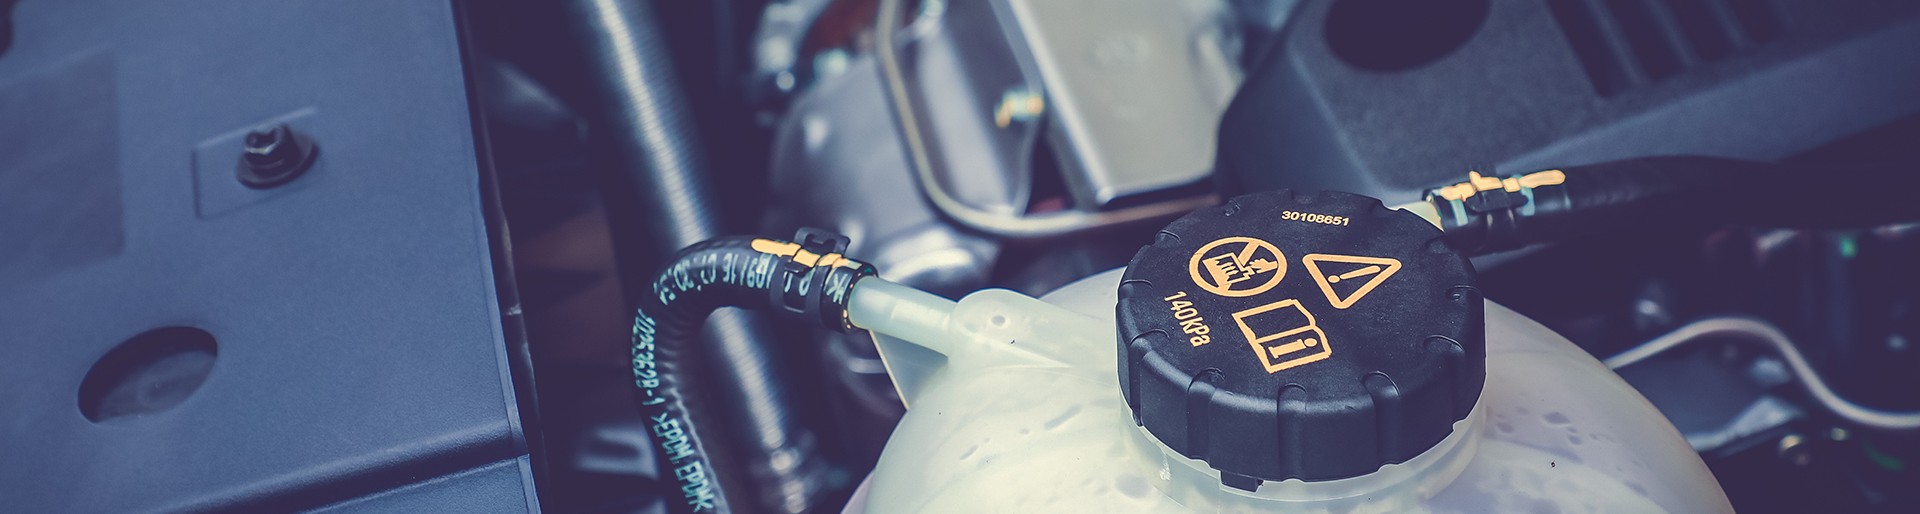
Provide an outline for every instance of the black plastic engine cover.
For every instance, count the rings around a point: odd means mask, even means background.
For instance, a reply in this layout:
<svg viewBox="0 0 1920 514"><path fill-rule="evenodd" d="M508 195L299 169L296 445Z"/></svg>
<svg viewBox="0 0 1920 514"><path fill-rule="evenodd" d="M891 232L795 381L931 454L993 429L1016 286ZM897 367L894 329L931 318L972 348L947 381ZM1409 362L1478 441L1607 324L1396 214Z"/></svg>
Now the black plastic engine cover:
<svg viewBox="0 0 1920 514"><path fill-rule="evenodd" d="M1773 161L1920 113L1920 58L1920 3L1895 0L1836 2L1821 0L1707 0L1628 2L1446 0L1442 1L1343 0L1301 3L1274 45L1267 50L1226 112L1221 128L1216 168L1233 192L1286 188L1343 190L1369 195L1393 204L1417 199L1420 190L1458 180L1472 165L1518 172L1651 155L1694 154Z"/></svg>

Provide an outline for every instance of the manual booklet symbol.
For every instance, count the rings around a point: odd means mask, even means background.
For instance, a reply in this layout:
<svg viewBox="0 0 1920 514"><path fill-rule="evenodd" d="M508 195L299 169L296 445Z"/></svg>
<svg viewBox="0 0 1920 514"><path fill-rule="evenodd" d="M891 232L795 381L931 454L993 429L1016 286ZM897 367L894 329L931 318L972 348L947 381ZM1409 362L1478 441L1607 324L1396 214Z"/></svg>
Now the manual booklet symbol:
<svg viewBox="0 0 1920 514"><path fill-rule="evenodd" d="M1269 374L1290 368L1327 359L1332 352L1325 333L1318 326L1313 316L1296 299L1287 299L1237 312L1232 315L1262 366Z"/></svg>
<svg viewBox="0 0 1920 514"><path fill-rule="evenodd" d="M1302 261L1331 305L1338 309L1346 309L1367 295L1400 269L1402 265L1398 259L1327 254L1309 254L1302 257Z"/></svg>

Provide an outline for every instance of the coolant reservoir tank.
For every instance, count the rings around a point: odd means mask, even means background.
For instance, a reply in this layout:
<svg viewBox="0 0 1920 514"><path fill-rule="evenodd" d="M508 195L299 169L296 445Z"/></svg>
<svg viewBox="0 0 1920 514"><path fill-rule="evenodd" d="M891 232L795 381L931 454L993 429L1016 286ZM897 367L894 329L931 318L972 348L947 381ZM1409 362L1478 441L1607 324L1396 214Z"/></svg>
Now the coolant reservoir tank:
<svg viewBox="0 0 1920 514"><path fill-rule="evenodd" d="M872 329L909 409L850 512L1730 512L1728 501L1704 464L1659 412L1597 360L1542 326L1480 297L1469 261L1440 242L1440 232L1415 214L1386 208L1371 198L1332 192L1310 195L1281 191L1244 196L1173 221L1123 269L1095 275L1037 300L1007 291L981 291L954 303L876 279L855 287L849 313L853 324Z"/></svg>

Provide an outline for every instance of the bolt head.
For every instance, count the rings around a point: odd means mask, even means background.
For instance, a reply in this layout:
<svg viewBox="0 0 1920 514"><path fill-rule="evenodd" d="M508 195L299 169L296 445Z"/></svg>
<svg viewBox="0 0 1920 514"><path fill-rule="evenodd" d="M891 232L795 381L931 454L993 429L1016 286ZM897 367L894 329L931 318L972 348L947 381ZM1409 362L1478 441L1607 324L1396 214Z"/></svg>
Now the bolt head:
<svg viewBox="0 0 1920 514"><path fill-rule="evenodd" d="M1803 467L1811 463L1812 459L1812 450L1804 437L1799 434L1789 434L1779 439L1777 443L1777 455L1792 465Z"/></svg>
<svg viewBox="0 0 1920 514"><path fill-rule="evenodd" d="M282 156L291 144L291 137L289 129L284 125L258 128L251 131L244 137L244 150L248 159L262 165L268 164Z"/></svg>
<svg viewBox="0 0 1920 514"><path fill-rule="evenodd" d="M284 123L268 126L262 126L249 131L242 139L243 151L239 160L238 178L249 187L260 188L273 187L291 180L301 174L311 163L316 150L311 141L304 136L295 133Z"/></svg>

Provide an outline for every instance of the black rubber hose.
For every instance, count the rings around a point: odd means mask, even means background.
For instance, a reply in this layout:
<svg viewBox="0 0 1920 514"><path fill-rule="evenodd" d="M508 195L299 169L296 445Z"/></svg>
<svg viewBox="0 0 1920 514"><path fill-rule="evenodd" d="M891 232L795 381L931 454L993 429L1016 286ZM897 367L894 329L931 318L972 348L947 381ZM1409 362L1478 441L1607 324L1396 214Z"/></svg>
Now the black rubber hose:
<svg viewBox="0 0 1920 514"><path fill-rule="evenodd" d="M678 249L723 233L691 109L676 75L671 52L652 4L641 0L571 0L565 3L571 23L579 38L603 108L595 112L602 124L599 138L609 143L624 165L620 169L633 194L620 200L635 207L645 247L659 252L643 256L646 266L665 262ZM728 312L710 321L710 349L714 405L700 414L728 423L727 442L732 464L748 468L740 487L760 510L786 511L811 504L823 485L822 470L827 467L813 449L815 438L793 413L786 386L787 375L766 345L775 340L763 319Z"/></svg>
<svg viewBox="0 0 1920 514"><path fill-rule="evenodd" d="M1672 156L1640 158L1501 177L1471 176L1469 181L1429 191L1427 201L1436 209L1450 244L1465 253L1486 253L1610 232L1677 226L1745 225L1784 228L1848 228L1920 220L1920 191L1905 183L1851 170L1812 170L1788 165L1702 156Z"/></svg>
<svg viewBox="0 0 1920 514"><path fill-rule="evenodd" d="M875 273L870 265L845 259L839 252L845 248L845 238L808 237L804 230L801 238L808 244L743 237L725 237L698 243L683 250L653 279L651 291L637 310L632 330L632 366L636 384L642 392L641 408L650 433L656 438L656 456L663 477L673 476L682 494L681 501L668 501L673 512L728 512L716 467L707 452L708 443L687 413L693 400L681 391L693 371L686 366L705 319L718 308L731 307L768 311L827 329L844 330L851 328L846 319L846 301L855 281Z"/></svg>
<svg viewBox="0 0 1920 514"><path fill-rule="evenodd" d="M678 80L660 23L648 0L575 0L568 2L569 13L593 73L607 124L615 133L608 137L628 166L636 197L648 200L638 207L646 211L642 218L658 225L649 228L674 250L722 233L718 214L708 207L712 199L691 110Z"/></svg>

